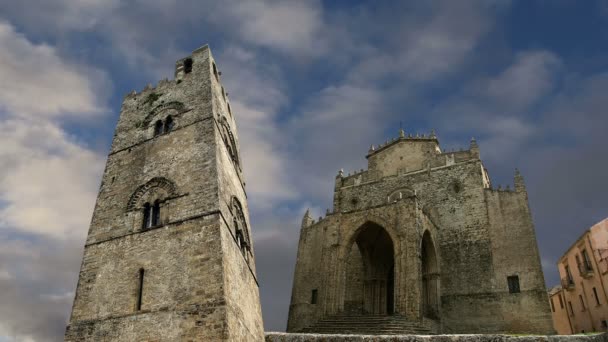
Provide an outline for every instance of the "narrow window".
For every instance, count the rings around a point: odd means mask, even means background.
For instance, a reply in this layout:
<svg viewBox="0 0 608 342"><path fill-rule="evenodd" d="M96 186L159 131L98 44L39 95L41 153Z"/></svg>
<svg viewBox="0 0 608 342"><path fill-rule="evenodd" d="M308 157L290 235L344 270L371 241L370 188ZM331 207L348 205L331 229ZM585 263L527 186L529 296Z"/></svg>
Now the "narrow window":
<svg viewBox="0 0 608 342"><path fill-rule="evenodd" d="M163 125L163 124L161 120L157 120L159 121L156 121L154 131L154 136L157 136L161 134L162 133Z"/></svg>
<svg viewBox="0 0 608 342"><path fill-rule="evenodd" d="M174 123L174 122L171 116L168 116L165 121L164 128L164 133L168 133L169 132L173 129Z"/></svg>
<svg viewBox="0 0 608 342"><path fill-rule="evenodd" d="M517 275L513 275L515 276L509 276L507 277L509 290L510 293L518 293L520 292L519 279Z"/></svg>
<svg viewBox="0 0 608 342"><path fill-rule="evenodd" d="M232 115L231 110L230 104L228 103L227 102L227 107L230 115Z"/></svg>
<svg viewBox="0 0 608 342"><path fill-rule="evenodd" d="M151 207L149 203L145 203L143 209L143 219L142 228L149 228L151 225Z"/></svg>
<svg viewBox="0 0 608 342"><path fill-rule="evenodd" d="M587 251L584 248L581 253L583 257L584 265L587 271L591 271L593 270L591 264Z"/></svg>
<svg viewBox="0 0 608 342"><path fill-rule="evenodd" d="M601 320L601 325L604 330L606 330L608 327L608 322L605 320Z"/></svg>
<svg viewBox="0 0 608 342"><path fill-rule="evenodd" d="M219 82L219 78L217 68L214 62L213 65L213 72L215 77L218 82Z"/></svg>
<svg viewBox="0 0 608 342"><path fill-rule="evenodd" d="M152 217L151 222L151 226L156 226L160 224L160 207L159 200L155 200L154 204L151 211Z"/></svg>
<svg viewBox="0 0 608 342"><path fill-rule="evenodd" d="M311 304L317 304L318 296L318 291L317 289L313 289L312 292L311 300Z"/></svg>
<svg viewBox="0 0 608 342"><path fill-rule="evenodd" d="M594 287L592 288L593 292L596 302L596 303L599 307L600 303L599 299L596 288Z"/></svg>
<svg viewBox="0 0 608 342"><path fill-rule="evenodd" d="M184 73L188 74L189 73L192 71L193 61L191 58L187 58L184 62Z"/></svg>
<svg viewBox="0 0 608 342"><path fill-rule="evenodd" d="M570 311L570 315L573 316L574 316L573 306L572 305L571 301L568 301L568 306Z"/></svg>
<svg viewBox="0 0 608 342"><path fill-rule="evenodd" d="M553 296L552 298L551 296L550 301L552 312L555 312L554 302L553 300Z"/></svg>
<svg viewBox="0 0 608 342"><path fill-rule="evenodd" d="M581 311L585 311L586 308L585 305L582 295L579 295L579 299L581 303L582 309Z"/></svg>
<svg viewBox="0 0 608 342"><path fill-rule="evenodd" d="M570 285L574 284L573 278L568 265L565 265L565 269L567 276L569 286Z"/></svg>
<svg viewBox="0 0 608 342"><path fill-rule="evenodd" d="M222 86L221 90L224 102L225 100L226 102L225 92L223 87Z"/></svg>
<svg viewBox="0 0 608 342"><path fill-rule="evenodd" d="M557 297L559 298L560 308L562 309L564 308L563 301L561 295L561 294Z"/></svg>
<svg viewBox="0 0 608 342"><path fill-rule="evenodd" d="M581 274L581 276L584 272L584 268L583 268L578 255L576 255L575 258L577 266L579 270L579 274Z"/></svg>
<svg viewBox="0 0 608 342"><path fill-rule="evenodd" d="M142 267L140 270L139 268L138 288L137 298L137 302L136 311L140 311L142 307L143 290L144 278L144 270Z"/></svg>

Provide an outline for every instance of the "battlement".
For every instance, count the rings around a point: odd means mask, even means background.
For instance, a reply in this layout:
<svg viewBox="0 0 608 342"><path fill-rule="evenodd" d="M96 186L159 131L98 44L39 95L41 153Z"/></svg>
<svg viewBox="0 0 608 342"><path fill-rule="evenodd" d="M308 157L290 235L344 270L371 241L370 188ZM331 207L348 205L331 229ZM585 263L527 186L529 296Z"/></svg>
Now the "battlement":
<svg viewBox="0 0 608 342"><path fill-rule="evenodd" d="M387 140L383 143L377 146L373 145L370 146L370 149L366 158L369 158L370 156L390 147L399 142L405 141L406 142L423 141L427 141L434 142L439 146L439 141L433 129L429 135L416 133L415 135L411 133L406 134L406 133L403 129L399 129L399 137L396 137L390 140Z"/></svg>
<svg viewBox="0 0 608 342"><path fill-rule="evenodd" d="M180 83L185 75L191 72L194 66L196 60L203 60L212 56L208 44L206 44L194 50L190 56L187 56L176 61L174 72L174 78L172 79L165 78L161 80L156 84L149 83L140 91L133 90L124 96L125 99L131 99L137 97L141 98L142 95L148 95L156 91L161 91L168 87L170 87ZM213 70L215 71L218 82L220 81L221 72L217 71L217 67L213 61Z"/></svg>
<svg viewBox="0 0 608 342"><path fill-rule="evenodd" d="M336 176L336 185L335 190L348 186L354 186L380 180L385 177L406 175L424 172L473 160L479 160L479 149L475 140L471 140L469 149L461 149L457 151L441 151L436 134L433 130L429 135L419 134L407 136L401 128L399 137L378 146L372 145L366 157L368 161L368 170L362 169L346 173L341 169Z"/></svg>

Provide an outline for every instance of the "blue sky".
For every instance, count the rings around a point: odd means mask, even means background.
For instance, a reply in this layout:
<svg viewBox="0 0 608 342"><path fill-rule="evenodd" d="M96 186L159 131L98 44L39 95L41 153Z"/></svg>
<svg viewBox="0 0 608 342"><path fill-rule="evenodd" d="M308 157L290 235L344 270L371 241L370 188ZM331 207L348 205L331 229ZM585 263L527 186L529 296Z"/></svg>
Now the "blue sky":
<svg viewBox="0 0 608 342"><path fill-rule="evenodd" d="M607 216L606 129L608 125L608 1L522 0L392 2L386 1L314 1L78 0L0 2L0 287L0 341L60 341L71 306L82 250L103 168L124 94L172 75L174 62L208 42L217 61L237 119L249 199L266 330L284 330L301 217L308 206L319 217L331 203L334 177L338 169L353 170L366 167L364 156L369 146L396 136L401 121L406 132L426 133L435 128L444 149L466 148L472 135L476 137L494 185L511 183L516 166L525 177L548 287L558 283L555 263L563 251L589 226Z"/></svg>

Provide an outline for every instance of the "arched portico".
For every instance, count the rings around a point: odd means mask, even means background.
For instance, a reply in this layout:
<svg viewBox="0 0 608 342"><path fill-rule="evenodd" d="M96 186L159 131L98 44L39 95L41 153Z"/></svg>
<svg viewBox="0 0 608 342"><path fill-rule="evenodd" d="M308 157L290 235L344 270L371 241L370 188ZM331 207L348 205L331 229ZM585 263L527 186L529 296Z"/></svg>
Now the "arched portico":
<svg viewBox="0 0 608 342"><path fill-rule="evenodd" d="M395 249L393 240L387 231L379 224L367 221L357 230L350 241L350 247L345 255L344 262L343 307L344 312L350 314L391 314L395 312Z"/></svg>
<svg viewBox="0 0 608 342"><path fill-rule="evenodd" d="M439 318L439 302L440 280L437 253L430 233L428 230L424 232L421 243L421 306L422 316L435 319Z"/></svg>

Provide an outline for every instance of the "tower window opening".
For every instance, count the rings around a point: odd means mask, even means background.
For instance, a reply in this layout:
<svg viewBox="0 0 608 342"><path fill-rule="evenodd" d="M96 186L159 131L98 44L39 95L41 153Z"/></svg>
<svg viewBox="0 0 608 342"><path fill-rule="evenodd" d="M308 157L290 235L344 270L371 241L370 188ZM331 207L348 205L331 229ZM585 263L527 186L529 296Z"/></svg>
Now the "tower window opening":
<svg viewBox="0 0 608 342"><path fill-rule="evenodd" d="M159 121L156 121L154 129L154 136L157 136L161 134L163 130L163 124L161 120L157 120Z"/></svg>
<svg viewBox="0 0 608 342"><path fill-rule="evenodd" d="M165 121L164 128L164 133L168 133L169 132L173 129L174 125L174 120L173 122L172 116L168 116Z"/></svg>
<svg viewBox="0 0 608 342"><path fill-rule="evenodd" d="M223 100L226 101L225 91L223 87L222 86L221 91L223 98Z"/></svg>
<svg viewBox="0 0 608 342"><path fill-rule="evenodd" d="M184 73L188 74L189 73L192 71L193 61L191 58L186 58L188 59L184 60Z"/></svg>
<svg viewBox="0 0 608 342"><path fill-rule="evenodd" d="M150 204L149 203L145 203L143 209L143 221L142 228L148 228L152 226L152 208Z"/></svg>
<svg viewBox="0 0 608 342"><path fill-rule="evenodd" d="M557 297L559 298L560 308L563 309L564 307L563 301L561 295L561 294Z"/></svg>
<svg viewBox="0 0 608 342"><path fill-rule="evenodd" d="M154 205L153 204L151 212L152 216L151 222L151 226L156 226L160 224L160 205L159 200L155 200Z"/></svg>
<svg viewBox="0 0 608 342"><path fill-rule="evenodd" d="M232 115L231 110L230 104L228 103L227 102L227 106L229 114Z"/></svg>
<svg viewBox="0 0 608 342"><path fill-rule="evenodd" d="M140 269L139 270L138 285L137 298L136 311L141 311L142 307L143 292L144 278L144 269L142 268Z"/></svg>
<svg viewBox="0 0 608 342"><path fill-rule="evenodd" d="M551 308L552 312L555 312L555 308L553 298L552 296L550 299Z"/></svg>
<svg viewBox="0 0 608 342"><path fill-rule="evenodd" d="M216 81L220 82L219 81L219 77L216 65L215 64L215 63L212 64L213 70L214 75L216 79Z"/></svg>
<svg viewBox="0 0 608 342"><path fill-rule="evenodd" d="M313 289L312 291L311 298L311 304L317 304L318 300L318 291L317 289Z"/></svg>
<svg viewBox="0 0 608 342"><path fill-rule="evenodd" d="M513 275L515 276L508 276L507 278L509 290L510 293L518 293L520 292L520 288L519 279L517 275Z"/></svg>

